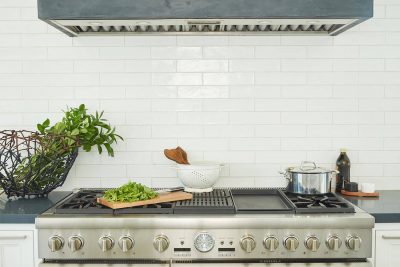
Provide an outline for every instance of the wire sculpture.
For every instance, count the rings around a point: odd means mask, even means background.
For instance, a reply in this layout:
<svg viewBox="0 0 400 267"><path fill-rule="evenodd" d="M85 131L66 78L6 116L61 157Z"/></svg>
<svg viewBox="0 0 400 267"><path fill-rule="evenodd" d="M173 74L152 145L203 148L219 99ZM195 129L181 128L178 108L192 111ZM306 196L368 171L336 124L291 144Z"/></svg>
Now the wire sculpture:
<svg viewBox="0 0 400 267"><path fill-rule="evenodd" d="M37 132L22 130L5 130L0 132L0 185L9 198L14 196L19 197L35 196L40 197L45 197L53 190L63 184L78 155L78 145L72 149L59 150L67 143L67 136L43 135Z"/></svg>

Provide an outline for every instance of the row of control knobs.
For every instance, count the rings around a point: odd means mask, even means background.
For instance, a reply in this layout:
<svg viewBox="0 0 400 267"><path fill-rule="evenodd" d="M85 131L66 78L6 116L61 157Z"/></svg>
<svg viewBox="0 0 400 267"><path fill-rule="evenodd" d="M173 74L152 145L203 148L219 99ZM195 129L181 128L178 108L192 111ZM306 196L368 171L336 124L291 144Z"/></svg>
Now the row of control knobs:
<svg viewBox="0 0 400 267"><path fill-rule="evenodd" d="M200 233L195 240L195 248L201 252L208 252L214 247L214 238L207 233ZM256 242L254 237L250 235L246 235L240 241L240 246L245 252L250 253L256 248ZM154 238L153 243L154 248L159 252L164 252L169 246L169 239L163 235L159 235ZM61 250L64 246L64 239L60 236L55 235L49 238L48 245L51 251L54 252ZM68 246L72 252L82 249L84 245L84 239L80 236L77 235L69 237L68 241ZM122 236L117 243L123 252L127 252L133 248L135 244L135 242L133 238L129 236ZM298 237L291 235L284 238L283 245L288 251L296 251L300 243ZM101 251L106 252L112 249L115 243L111 236L103 236L97 241ZM342 243L341 239L336 234L328 237L325 243L330 250L337 251L341 247ZM320 240L315 236L310 236L305 239L304 244L307 249L314 252L318 250L321 244ZM347 248L354 251L358 251L361 246L361 238L357 236L349 236L345 241ZM263 240L264 247L271 252L275 251L279 245L279 241L277 237L273 236L268 236Z"/></svg>
<svg viewBox="0 0 400 267"><path fill-rule="evenodd" d="M61 250L64 246L65 240L60 236L55 235L50 237L48 241L48 245L51 251L54 252ZM169 240L165 235L160 235L155 237L153 241L153 245L156 250L160 252L164 252L169 246ZM72 252L78 251L83 248L84 244L84 239L80 236L76 235L70 237L67 244L71 251ZM106 252L110 250L114 247L115 243L111 236L103 236L98 240L98 244L102 252ZM133 238L129 236L123 236L119 239L118 244L120 248L123 252L127 252L133 248L135 244L135 242Z"/></svg>
<svg viewBox="0 0 400 267"><path fill-rule="evenodd" d="M256 242L253 236L248 235L243 237L240 242L241 248L248 253L252 252L256 246ZM300 243L298 237L291 235L286 237L283 241L283 245L286 249L290 251L294 251L298 248ZM304 245L307 249L314 252L318 250L321 243L319 239L315 236L310 236L305 239ZM349 236L345 241L347 248L354 251L358 251L361 246L361 238L357 236ZM329 236L325 243L327 247L331 250L336 251L341 247L342 243L341 239L338 236L334 235L333 236ZM278 248L279 244L279 240L274 236L269 236L264 239L264 247L268 250L272 252Z"/></svg>

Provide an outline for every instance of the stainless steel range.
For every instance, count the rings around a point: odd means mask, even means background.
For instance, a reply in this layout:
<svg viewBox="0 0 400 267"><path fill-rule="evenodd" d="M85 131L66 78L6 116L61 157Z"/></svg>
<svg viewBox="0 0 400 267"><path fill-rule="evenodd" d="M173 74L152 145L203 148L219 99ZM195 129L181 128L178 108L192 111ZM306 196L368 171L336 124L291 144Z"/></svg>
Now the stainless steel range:
<svg viewBox="0 0 400 267"><path fill-rule="evenodd" d="M96 203L96 197L101 196L103 190L92 190L86 189L75 193L36 219L39 239L39 255L43 260L42 267L59 266L69 267L78 266L116 266L130 264L134 266L194 266L198 264L212 266L216 265L237 266L356 266L369 267L373 265L366 259L372 257L372 229L374 225L374 218L335 194L308 196L290 194L278 189L217 189L210 193L195 194L193 200L112 211Z"/></svg>

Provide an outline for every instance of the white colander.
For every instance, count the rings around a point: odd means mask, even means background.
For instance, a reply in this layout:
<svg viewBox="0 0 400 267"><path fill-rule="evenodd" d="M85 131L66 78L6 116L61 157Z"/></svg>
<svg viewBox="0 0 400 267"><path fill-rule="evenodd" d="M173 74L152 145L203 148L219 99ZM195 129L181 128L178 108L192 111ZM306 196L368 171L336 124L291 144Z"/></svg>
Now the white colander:
<svg viewBox="0 0 400 267"><path fill-rule="evenodd" d="M185 187L185 191L190 192L210 192L213 190L213 186L218 179L221 170L224 165L216 162L194 162L189 165L187 164L177 164L176 167L178 176L182 182Z"/></svg>

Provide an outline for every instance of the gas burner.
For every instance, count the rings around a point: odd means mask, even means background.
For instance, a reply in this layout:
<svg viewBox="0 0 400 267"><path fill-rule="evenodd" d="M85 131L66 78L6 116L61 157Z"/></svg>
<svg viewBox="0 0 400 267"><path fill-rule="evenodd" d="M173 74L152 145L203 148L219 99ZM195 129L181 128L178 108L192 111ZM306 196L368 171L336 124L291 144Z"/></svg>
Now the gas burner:
<svg viewBox="0 0 400 267"><path fill-rule="evenodd" d="M325 213L341 213L354 212L353 206L343 199L336 195L332 193L312 195L302 195L285 192L286 195L295 207L296 213L314 213L318 212Z"/></svg>
<svg viewBox="0 0 400 267"><path fill-rule="evenodd" d="M306 197L299 196L298 198L298 202L296 202L296 206L299 207L316 208L321 207L325 208L329 207L333 207L340 208L343 203L336 201L331 201L328 196L313 196L309 198L304 198Z"/></svg>
<svg viewBox="0 0 400 267"><path fill-rule="evenodd" d="M57 214L79 214L83 213L98 214L112 214L114 211L97 203L96 199L102 195L102 191L90 190L82 190L80 191L64 201L56 207L55 212Z"/></svg>

